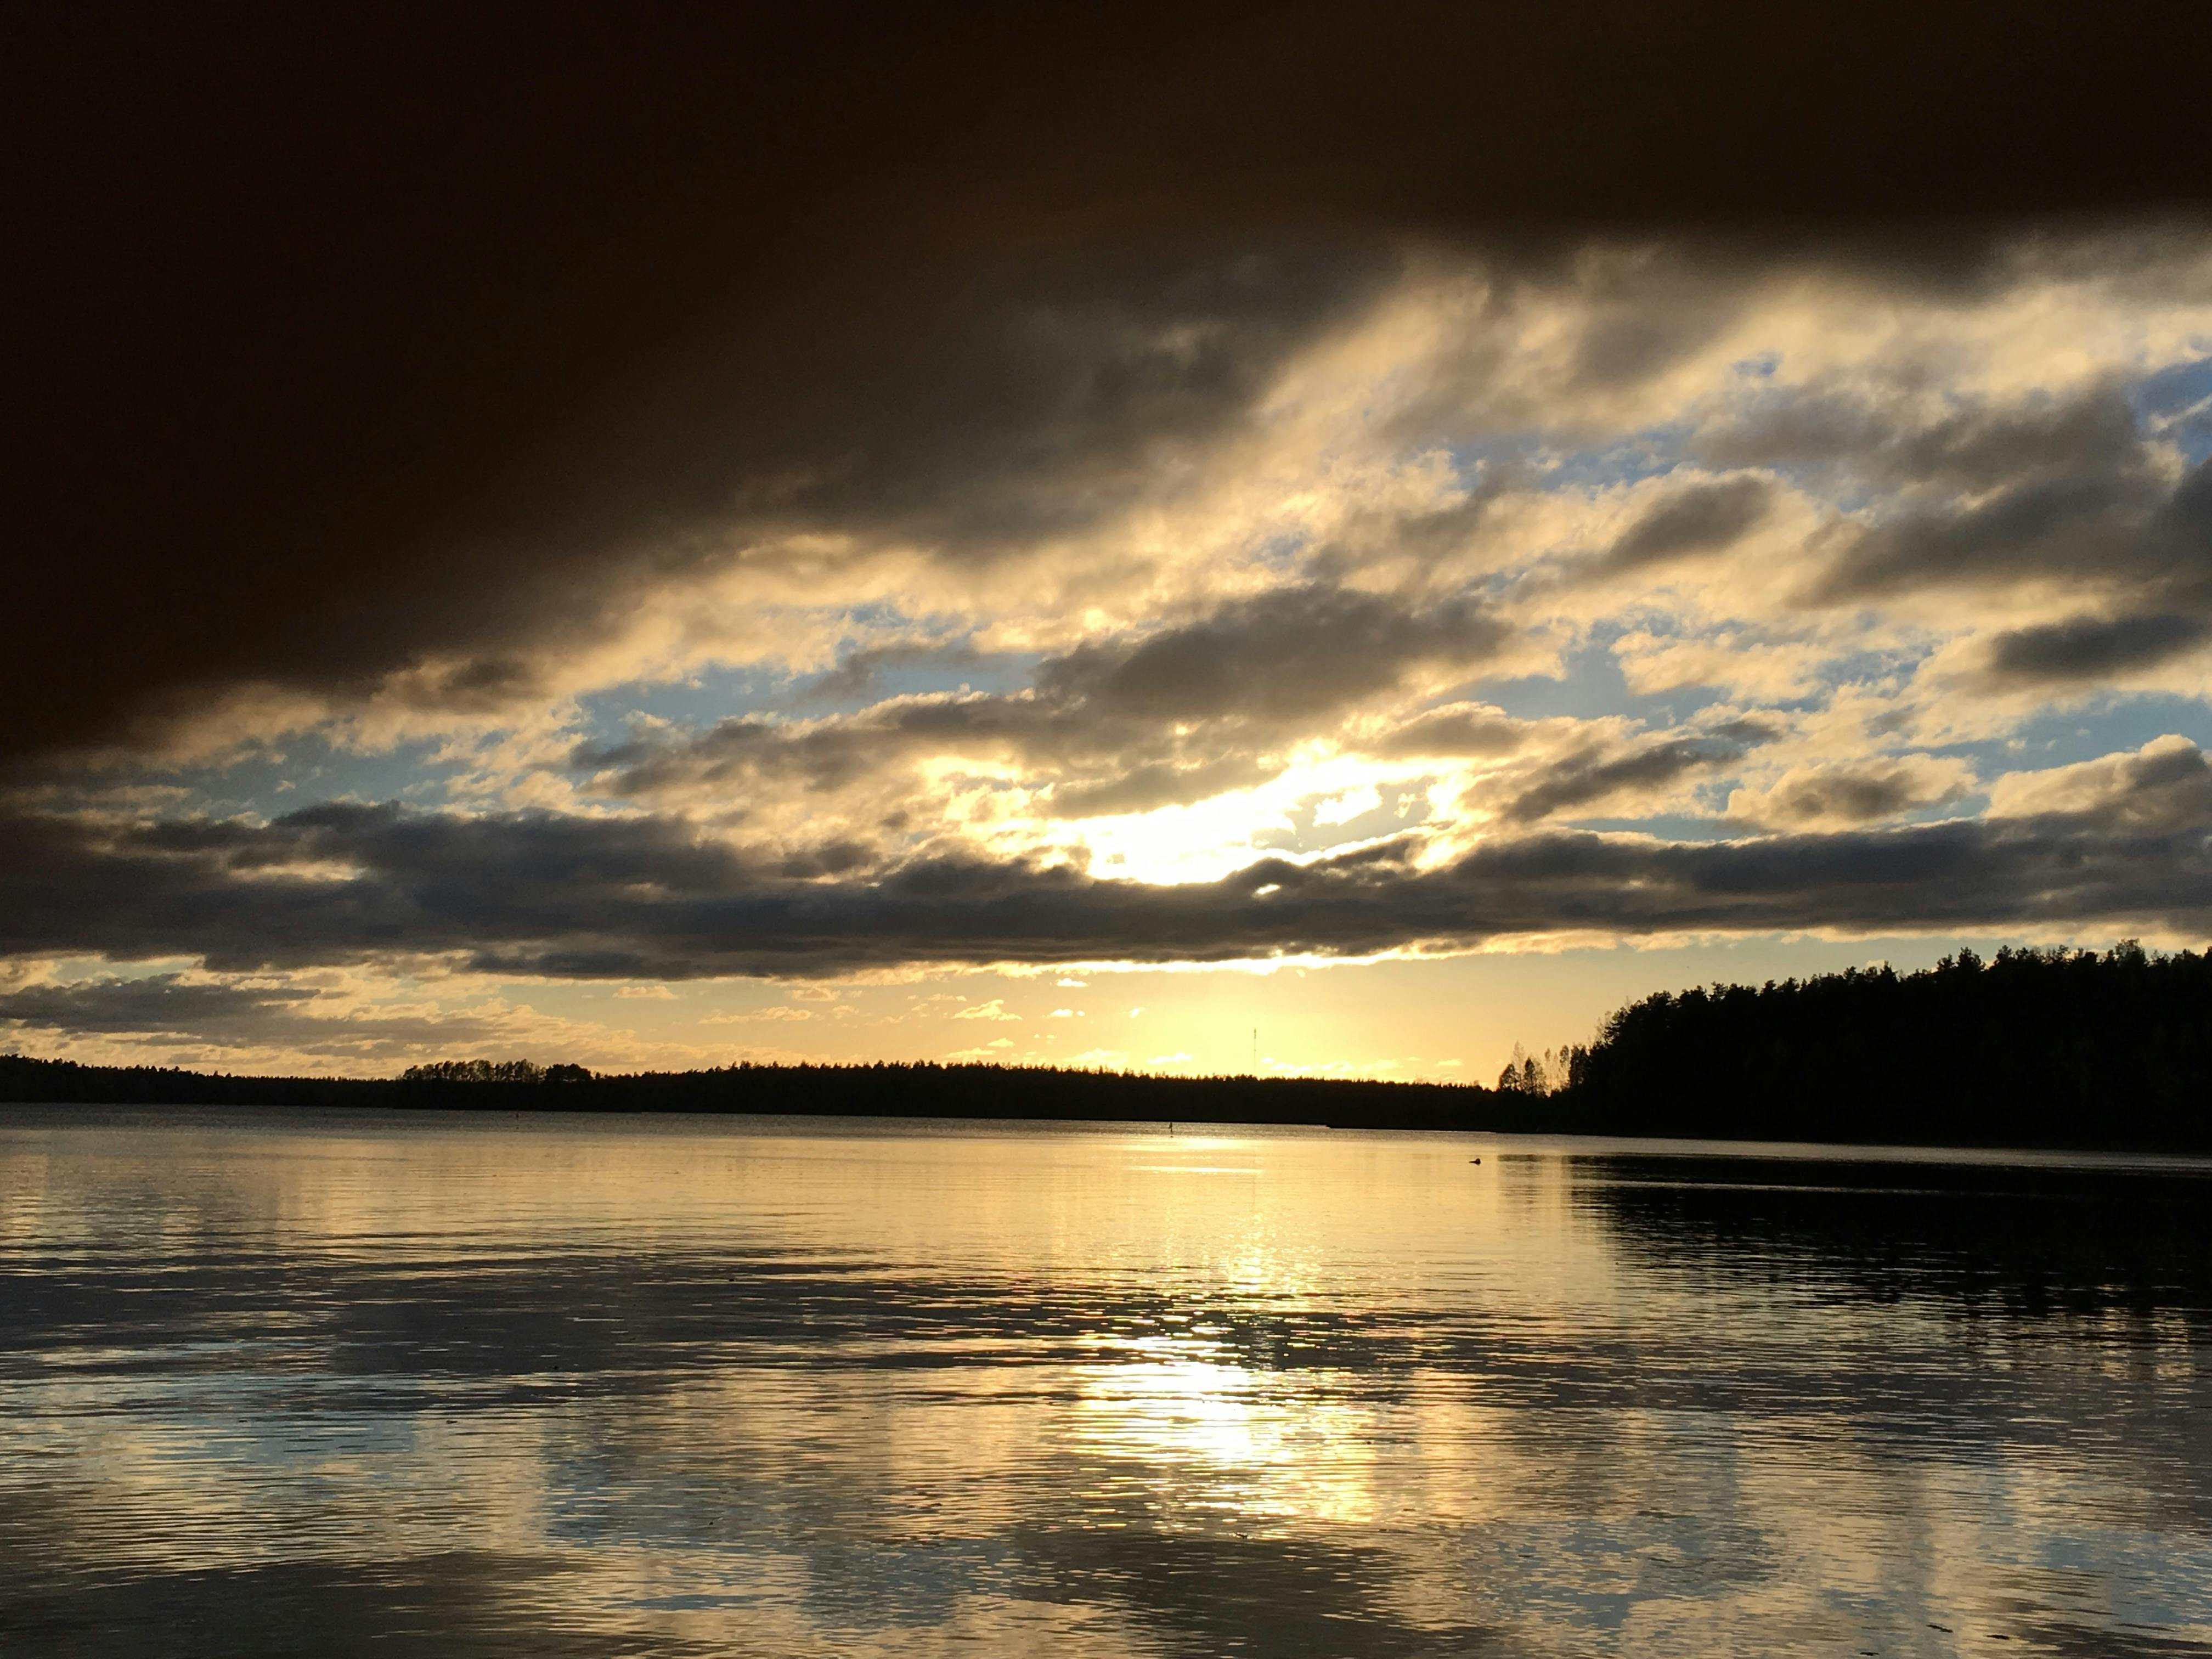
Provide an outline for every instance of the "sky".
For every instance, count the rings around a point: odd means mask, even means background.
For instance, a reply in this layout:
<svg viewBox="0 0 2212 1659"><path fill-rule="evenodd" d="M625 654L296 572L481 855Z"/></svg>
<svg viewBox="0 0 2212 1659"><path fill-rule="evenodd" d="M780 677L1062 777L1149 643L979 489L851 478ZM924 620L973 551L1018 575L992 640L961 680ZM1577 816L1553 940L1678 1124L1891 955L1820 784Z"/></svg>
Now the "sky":
<svg viewBox="0 0 2212 1659"><path fill-rule="evenodd" d="M2022 14L1996 39L1969 12L1382 6L1034 12L1021 9L293 9L15 19L9 146L26 203L10 330L9 647L0 682L0 1051L232 1070L384 1074L422 1059L526 1056L613 1070L794 1060L928 1059L1489 1080L1512 1049L1588 1041L1609 1008L1655 990L2036 944L2203 945L2212 918L2212 190L2195 130L2202 14L2183 6Z"/></svg>

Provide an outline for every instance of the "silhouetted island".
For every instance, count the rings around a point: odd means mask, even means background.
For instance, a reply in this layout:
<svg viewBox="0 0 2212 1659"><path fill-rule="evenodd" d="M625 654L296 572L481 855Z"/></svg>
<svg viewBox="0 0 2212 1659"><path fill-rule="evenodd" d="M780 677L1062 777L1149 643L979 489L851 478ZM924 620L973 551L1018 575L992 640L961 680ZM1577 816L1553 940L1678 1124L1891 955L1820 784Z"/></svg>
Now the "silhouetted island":
<svg viewBox="0 0 2212 1659"><path fill-rule="evenodd" d="M456 1109L840 1115L910 1117L1267 1123L1750 1140L2212 1152L2212 951L2154 954L2129 941L2106 951L2005 950L1986 963L1968 950L1911 975L1882 966L1754 988L1732 984L1656 994L1613 1012L1591 1044L1515 1060L1493 1089L1471 1085L1243 1076L1199 1077L981 1064L742 1065L690 1072L595 1075L580 1066L457 1060L416 1066L389 1079L252 1077L0 1055L0 1102L57 1103L339 1106Z"/></svg>

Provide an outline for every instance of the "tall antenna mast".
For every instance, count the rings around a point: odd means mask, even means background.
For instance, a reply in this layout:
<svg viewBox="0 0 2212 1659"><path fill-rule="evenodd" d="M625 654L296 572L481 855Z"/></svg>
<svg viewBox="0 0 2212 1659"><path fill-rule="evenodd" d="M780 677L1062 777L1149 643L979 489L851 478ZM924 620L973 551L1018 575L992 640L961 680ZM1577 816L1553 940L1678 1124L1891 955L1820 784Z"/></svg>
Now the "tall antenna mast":
<svg viewBox="0 0 2212 1659"><path fill-rule="evenodd" d="M1256 1027L1252 1029L1251 1040L1251 1072L1253 1075L1257 1076L1257 1039L1258 1032Z"/></svg>

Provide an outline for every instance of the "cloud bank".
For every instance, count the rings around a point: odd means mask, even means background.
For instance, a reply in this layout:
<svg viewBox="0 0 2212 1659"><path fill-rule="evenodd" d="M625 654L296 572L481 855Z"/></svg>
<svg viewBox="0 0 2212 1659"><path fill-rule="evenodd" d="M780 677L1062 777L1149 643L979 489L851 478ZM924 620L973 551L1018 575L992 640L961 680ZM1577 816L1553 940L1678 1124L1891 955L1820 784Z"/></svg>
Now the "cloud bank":
<svg viewBox="0 0 2212 1659"><path fill-rule="evenodd" d="M2212 913L2212 767L2196 746L2170 738L2131 757L2014 781L1989 819L1684 845L1632 835L1547 832L1488 842L1441 861L1413 835L1312 860L1261 859L1218 881L1161 884L1102 878L1070 867L936 855L854 876L819 877L750 858L676 819L420 814L389 808L320 807L258 826L173 823L118 832L57 821L13 824L10 844L35 852L8 871L0 950L149 958L191 954L233 973L356 963L404 954L452 957L473 971L590 978L825 975L910 963L1206 962L1274 955L1356 956L1410 949L1465 948L1518 935L1819 929L1859 933L2087 923L2203 927ZM132 994L179 1000L211 993L168 981L138 981ZM304 993L255 990L258 1007L299 1000ZM75 994L23 992L33 1008Z"/></svg>
<svg viewBox="0 0 2212 1659"><path fill-rule="evenodd" d="M12 489L18 636L0 667L0 1018L28 1032L202 1031L213 1044L458 1042L457 1013L417 1016L415 977L629 987L1085 962L1189 964L1812 932L2204 934L2203 747L2212 743L2212 251L2185 43L2138 19L2126 65L2087 55L2084 19L2014 18L2003 42L1914 17L1910 52L1868 21L1483 16L1386 5L1351 28L1318 7L1114 21L887 16L872 31L775 15L258 20L253 53L157 19L128 38L58 16L24 37L39 82L15 102L39 139ZM386 975L374 1006L334 1004L305 975Z"/></svg>

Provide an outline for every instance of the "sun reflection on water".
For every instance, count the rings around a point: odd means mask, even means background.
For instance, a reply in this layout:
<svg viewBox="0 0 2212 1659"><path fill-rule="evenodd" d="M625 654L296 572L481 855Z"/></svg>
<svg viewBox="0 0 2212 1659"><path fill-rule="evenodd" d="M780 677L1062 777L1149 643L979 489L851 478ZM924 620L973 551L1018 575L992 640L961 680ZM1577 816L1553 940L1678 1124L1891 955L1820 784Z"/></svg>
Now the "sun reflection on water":
<svg viewBox="0 0 2212 1659"><path fill-rule="evenodd" d="M2172 1198L2156 1186L2065 1197L2099 1229L2054 1229L2017 1195L1981 1213L2023 1216L2008 1255L1957 1230L1961 1194L1816 1200L1782 1182L1691 1183L1554 1152L1416 1136L880 1130L550 1121L528 1129L301 1117L227 1121L0 1122L0 1639L40 1632L39 1652L155 1650L179 1625L260 1632L264 1651L299 1651L341 1628L390 1651L1041 1652L1087 1655L1854 1651L2105 1650L2142 1625L2176 1652L2212 1643L2212 1428L2205 1401L2212 1267L2128 1231Z"/></svg>

